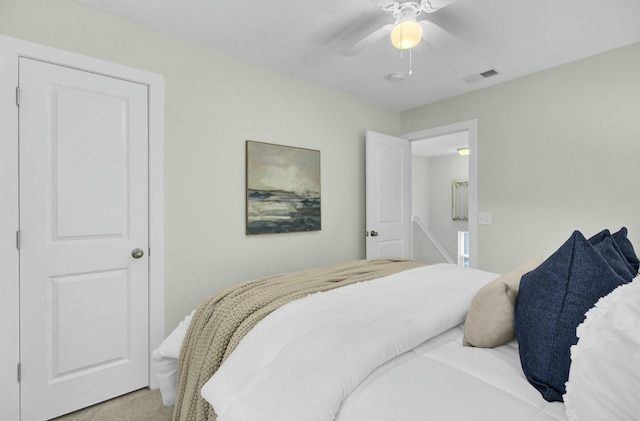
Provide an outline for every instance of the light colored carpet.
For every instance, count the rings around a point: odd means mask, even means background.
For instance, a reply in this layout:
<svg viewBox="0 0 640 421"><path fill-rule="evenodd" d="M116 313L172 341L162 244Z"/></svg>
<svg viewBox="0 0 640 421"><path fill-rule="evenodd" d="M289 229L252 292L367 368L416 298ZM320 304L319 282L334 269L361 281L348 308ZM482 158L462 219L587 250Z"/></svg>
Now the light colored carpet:
<svg viewBox="0 0 640 421"><path fill-rule="evenodd" d="M140 390L109 400L55 419L54 421L154 421L170 421L172 416L173 407L167 407L163 406L159 389L154 390L144 389Z"/></svg>

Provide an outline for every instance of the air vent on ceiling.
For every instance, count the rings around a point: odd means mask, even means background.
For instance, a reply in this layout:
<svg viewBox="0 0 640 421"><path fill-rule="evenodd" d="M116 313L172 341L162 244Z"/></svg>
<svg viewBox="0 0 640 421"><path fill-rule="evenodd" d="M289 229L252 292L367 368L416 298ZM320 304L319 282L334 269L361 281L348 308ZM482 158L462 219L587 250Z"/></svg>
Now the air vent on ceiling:
<svg viewBox="0 0 640 421"><path fill-rule="evenodd" d="M490 69L485 71L463 78L464 81L470 84L478 82L497 75L501 72L495 69Z"/></svg>
<svg viewBox="0 0 640 421"><path fill-rule="evenodd" d="M494 69L490 69L479 74L483 77L486 78L497 75L498 73L498 71Z"/></svg>
<svg viewBox="0 0 640 421"><path fill-rule="evenodd" d="M404 72L395 72L390 74L389 74L384 78L386 79L393 82L401 82L405 79L405 75Z"/></svg>

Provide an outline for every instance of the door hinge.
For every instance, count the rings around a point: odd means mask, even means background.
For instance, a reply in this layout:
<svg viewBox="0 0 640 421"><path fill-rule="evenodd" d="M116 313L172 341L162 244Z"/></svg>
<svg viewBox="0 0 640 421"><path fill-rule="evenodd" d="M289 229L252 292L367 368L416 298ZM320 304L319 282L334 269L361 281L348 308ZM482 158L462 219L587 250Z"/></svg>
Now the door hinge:
<svg viewBox="0 0 640 421"><path fill-rule="evenodd" d="M21 363L18 363L17 366L17 381L20 382L21 382Z"/></svg>
<svg viewBox="0 0 640 421"><path fill-rule="evenodd" d="M16 88L16 94L15 92L16 98L16 104L19 108L20 104L20 88L18 85Z"/></svg>
<svg viewBox="0 0 640 421"><path fill-rule="evenodd" d="M21 247L21 231L19 230L17 231L16 232L16 247L19 251Z"/></svg>

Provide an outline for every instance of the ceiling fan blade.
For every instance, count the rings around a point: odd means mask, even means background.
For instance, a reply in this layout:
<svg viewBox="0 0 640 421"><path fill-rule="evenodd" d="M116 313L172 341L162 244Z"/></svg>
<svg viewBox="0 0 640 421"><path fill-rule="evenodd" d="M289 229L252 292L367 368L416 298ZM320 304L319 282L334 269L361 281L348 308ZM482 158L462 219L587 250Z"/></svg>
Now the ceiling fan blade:
<svg viewBox="0 0 640 421"><path fill-rule="evenodd" d="M431 0L425 1L423 0L421 4L422 4L422 9L427 13L433 13L445 7L446 7L455 2L455 0Z"/></svg>
<svg viewBox="0 0 640 421"><path fill-rule="evenodd" d="M361 10L368 5L366 0L352 0L348 1L342 0L316 0L318 4L319 9L328 13L333 14L339 14L352 13L356 11Z"/></svg>
<svg viewBox="0 0 640 421"><path fill-rule="evenodd" d="M386 24L373 32L352 46L345 50L342 54L346 56L354 56L358 54L364 50L377 42L385 36L389 34L394 25L390 24Z"/></svg>
<svg viewBox="0 0 640 421"><path fill-rule="evenodd" d="M360 18L359 16L343 15L334 20L329 24L314 32L309 38L309 42L316 44L328 44L342 35Z"/></svg>
<svg viewBox="0 0 640 421"><path fill-rule="evenodd" d="M382 8L390 6L397 0L368 0L372 3L377 7Z"/></svg>
<svg viewBox="0 0 640 421"><path fill-rule="evenodd" d="M423 32L422 39L440 51L445 51L455 49L460 43L459 39L438 25L428 20L422 20L418 22L423 28Z"/></svg>

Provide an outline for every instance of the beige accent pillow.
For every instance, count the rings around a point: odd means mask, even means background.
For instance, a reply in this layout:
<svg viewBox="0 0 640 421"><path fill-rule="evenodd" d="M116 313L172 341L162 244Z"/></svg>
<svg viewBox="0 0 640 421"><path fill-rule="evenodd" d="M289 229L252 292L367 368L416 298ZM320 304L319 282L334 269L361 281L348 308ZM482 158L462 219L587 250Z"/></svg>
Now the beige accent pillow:
<svg viewBox="0 0 640 421"><path fill-rule="evenodd" d="M515 304L519 288L519 284L522 276L538 267L544 260L540 257L536 257L482 287L472 300L466 319L464 327L464 346L472 346L486 348L492 348L506 343L515 337L513 328Z"/></svg>

